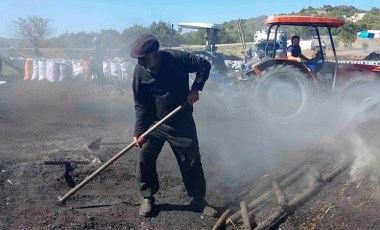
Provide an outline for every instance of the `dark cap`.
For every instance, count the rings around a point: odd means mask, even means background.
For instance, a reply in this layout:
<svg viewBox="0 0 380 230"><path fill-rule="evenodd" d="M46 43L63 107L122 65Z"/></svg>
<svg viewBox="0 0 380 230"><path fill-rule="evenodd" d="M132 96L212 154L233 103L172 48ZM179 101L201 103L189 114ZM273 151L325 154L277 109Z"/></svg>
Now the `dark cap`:
<svg viewBox="0 0 380 230"><path fill-rule="evenodd" d="M146 55L154 52L158 50L159 48L159 43L156 37L151 34L145 33L141 35L135 40L135 41L132 47L131 54L130 52L131 57L136 58L140 58Z"/></svg>

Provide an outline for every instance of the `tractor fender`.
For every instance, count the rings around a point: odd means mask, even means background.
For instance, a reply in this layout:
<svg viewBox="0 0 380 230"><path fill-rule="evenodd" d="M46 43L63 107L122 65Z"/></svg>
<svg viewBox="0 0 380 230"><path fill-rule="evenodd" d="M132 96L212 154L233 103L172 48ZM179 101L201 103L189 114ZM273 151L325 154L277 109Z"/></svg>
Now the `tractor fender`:
<svg viewBox="0 0 380 230"><path fill-rule="evenodd" d="M254 70L257 73L263 71L268 68L275 65L286 65L293 66L297 68L302 72L306 74L307 76L315 81L315 77L314 76L308 68L302 63L286 59L266 59L256 65L253 66Z"/></svg>
<svg viewBox="0 0 380 230"><path fill-rule="evenodd" d="M362 75L371 75L379 77L380 75L380 66L375 65L359 64L360 63L353 64L349 64L345 63L343 64L339 64L339 69L338 76L341 77L358 75L356 74L359 73Z"/></svg>

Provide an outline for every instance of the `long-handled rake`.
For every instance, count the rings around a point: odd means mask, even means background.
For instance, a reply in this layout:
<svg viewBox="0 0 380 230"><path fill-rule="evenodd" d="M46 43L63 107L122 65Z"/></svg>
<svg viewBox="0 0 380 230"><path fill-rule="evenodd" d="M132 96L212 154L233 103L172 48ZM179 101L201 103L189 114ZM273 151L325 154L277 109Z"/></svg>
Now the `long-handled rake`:
<svg viewBox="0 0 380 230"><path fill-rule="evenodd" d="M119 158L127 152L136 145L136 141L134 141L131 143L126 147L109 160L101 166L94 172L80 183L73 188L68 192L62 196L58 196L58 204L63 204L67 199L73 195L85 185L93 178L98 174L109 166ZM154 125L141 135L141 137L145 137L160 126L167 120L179 111L181 110L189 104L185 103L179 106L166 116Z"/></svg>

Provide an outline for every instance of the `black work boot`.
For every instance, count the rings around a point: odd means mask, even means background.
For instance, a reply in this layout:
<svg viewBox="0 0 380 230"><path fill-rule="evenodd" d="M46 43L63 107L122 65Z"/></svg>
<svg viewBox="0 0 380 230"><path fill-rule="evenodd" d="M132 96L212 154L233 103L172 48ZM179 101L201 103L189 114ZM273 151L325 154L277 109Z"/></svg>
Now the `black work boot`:
<svg viewBox="0 0 380 230"><path fill-rule="evenodd" d="M144 217L148 217L152 215L153 211L154 205L155 200L154 197L145 197L142 202L139 211L139 215Z"/></svg>
<svg viewBox="0 0 380 230"><path fill-rule="evenodd" d="M217 216L217 212L214 208L209 205L205 199L201 199L193 198L189 205L193 210L197 212L201 212L205 215L212 217L216 217Z"/></svg>

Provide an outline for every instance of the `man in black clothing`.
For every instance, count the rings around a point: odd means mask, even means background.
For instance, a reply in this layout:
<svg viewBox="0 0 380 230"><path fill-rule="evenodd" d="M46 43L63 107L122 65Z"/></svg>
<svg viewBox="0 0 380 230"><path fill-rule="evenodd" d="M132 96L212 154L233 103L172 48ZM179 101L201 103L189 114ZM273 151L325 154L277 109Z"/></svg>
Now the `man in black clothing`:
<svg viewBox="0 0 380 230"><path fill-rule="evenodd" d="M295 35L291 37L291 44L287 49L287 57L289 60L293 60L298 62L302 62L302 60L309 61L311 60L309 59L302 54L300 44L299 46L300 41L300 37L297 35Z"/></svg>
<svg viewBox="0 0 380 230"><path fill-rule="evenodd" d="M100 42L96 36L93 40L94 47L92 51L91 62L91 67L93 78L101 82L104 82L105 78L103 70L103 62L106 56L106 50L104 46Z"/></svg>
<svg viewBox="0 0 380 230"><path fill-rule="evenodd" d="M205 202L206 184L199 149L195 123L192 115L194 103L199 100L199 94L208 78L211 66L207 60L189 53L175 50L159 50L159 42L152 34L142 34L135 42L132 47L131 56L139 59L133 74L133 89L135 105L136 119L134 137L137 146L141 149L139 158L137 162L136 177L141 196L144 198L139 211L140 216L151 216L154 204L154 194L160 189L156 167L156 161L165 141L169 143L176 157L188 195L193 198L189 206L196 210L210 216L216 216L216 211ZM185 102L189 104L150 134L144 138L140 137L148 128ZM189 73L196 73L196 78L190 89L189 80Z"/></svg>

